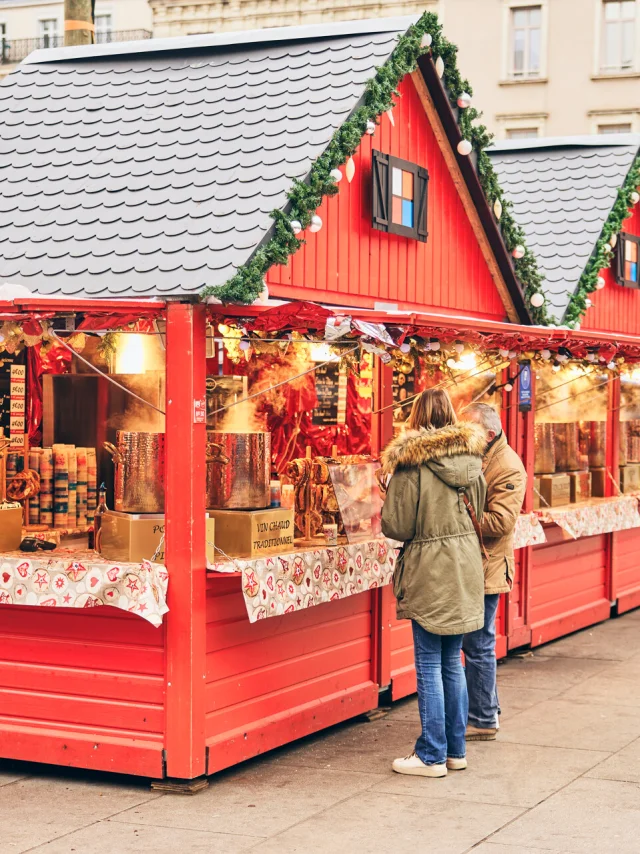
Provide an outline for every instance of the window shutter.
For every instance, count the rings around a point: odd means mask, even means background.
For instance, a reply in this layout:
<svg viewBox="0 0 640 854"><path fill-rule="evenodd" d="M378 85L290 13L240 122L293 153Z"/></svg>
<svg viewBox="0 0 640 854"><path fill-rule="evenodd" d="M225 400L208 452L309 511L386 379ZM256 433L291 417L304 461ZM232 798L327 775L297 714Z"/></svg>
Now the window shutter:
<svg viewBox="0 0 640 854"><path fill-rule="evenodd" d="M389 156L373 149L372 154L372 223L373 227L386 232L389 226L389 213L388 209L389 201Z"/></svg>
<svg viewBox="0 0 640 854"><path fill-rule="evenodd" d="M419 167L416 174L417 184L417 196L418 200L416 226L418 240L426 243L428 234L428 186L429 178L428 171L422 167Z"/></svg>
<svg viewBox="0 0 640 854"><path fill-rule="evenodd" d="M616 258L616 280L619 285L625 286L624 271L625 243L625 238L623 232L618 235Z"/></svg>

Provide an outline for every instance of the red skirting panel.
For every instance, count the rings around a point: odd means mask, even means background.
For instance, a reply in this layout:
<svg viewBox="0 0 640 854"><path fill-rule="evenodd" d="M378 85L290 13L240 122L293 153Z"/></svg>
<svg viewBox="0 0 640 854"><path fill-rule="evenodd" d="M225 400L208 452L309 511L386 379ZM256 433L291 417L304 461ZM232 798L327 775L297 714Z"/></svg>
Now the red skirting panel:
<svg viewBox="0 0 640 854"><path fill-rule="evenodd" d="M612 561L613 587L612 598L617 599L618 613L623 613L640 606L640 528L613 533L613 557Z"/></svg>
<svg viewBox="0 0 640 854"><path fill-rule="evenodd" d="M164 631L136 617L107 607L86 612L64 609L0 606L0 757L155 777L163 777L164 723Z"/></svg>
<svg viewBox="0 0 640 854"><path fill-rule="evenodd" d="M534 548L529 582L530 600L530 617L532 634L531 645L536 646L607 619L610 615L608 555L608 535L588 537L576 540L563 539L561 529L549 526L546 530L547 543Z"/></svg>
<svg viewBox="0 0 640 854"><path fill-rule="evenodd" d="M270 618L250 625L248 619L238 577L209 579L207 593L206 740L208 750L207 772L212 773L376 707L378 703L378 685L374 678L374 623L372 613L374 591L281 617Z"/></svg>

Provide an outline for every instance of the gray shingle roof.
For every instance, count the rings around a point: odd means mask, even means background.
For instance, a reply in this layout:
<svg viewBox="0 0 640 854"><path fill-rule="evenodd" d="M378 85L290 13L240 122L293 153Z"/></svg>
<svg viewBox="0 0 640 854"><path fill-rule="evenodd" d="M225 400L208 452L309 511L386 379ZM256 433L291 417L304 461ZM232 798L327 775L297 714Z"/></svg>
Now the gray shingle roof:
<svg viewBox="0 0 640 854"><path fill-rule="evenodd" d="M271 225L269 211L286 205L286 193L295 178L303 178L334 132L356 106L367 82L392 51L398 35L408 27L406 18L352 25L349 35L344 25L264 32L260 38L213 36L159 41L153 53L147 41L141 53L135 44L38 52L0 84L0 281L20 282L36 293L101 297L197 293L206 284L223 284L250 256Z"/></svg>
<svg viewBox="0 0 640 854"><path fill-rule="evenodd" d="M528 245L537 258L539 268L545 277L544 288L550 313L560 322L612 207L640 146L640 137L632 134L563 138L499 143L488 151L506 197L512 202L514 217L525 233Z"/></svg>

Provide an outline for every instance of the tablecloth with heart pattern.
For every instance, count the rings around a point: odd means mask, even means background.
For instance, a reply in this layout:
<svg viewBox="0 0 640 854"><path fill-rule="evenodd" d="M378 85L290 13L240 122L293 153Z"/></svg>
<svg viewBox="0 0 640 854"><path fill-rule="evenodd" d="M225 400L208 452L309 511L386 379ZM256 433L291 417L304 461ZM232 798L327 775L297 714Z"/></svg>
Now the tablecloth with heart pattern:
<svg viewBox="0 0 640 854"><path fill-rule="evenodd" d="M147 561L140 563L119 563L107 560L96 552L59 548L54 551L29 553L18 552L0 553L0 604L74 608L86 608L112 606L136 614L157 627L161 625L163 616L168 610L166 599L168 583L168 573L165 566Z"/></svg>

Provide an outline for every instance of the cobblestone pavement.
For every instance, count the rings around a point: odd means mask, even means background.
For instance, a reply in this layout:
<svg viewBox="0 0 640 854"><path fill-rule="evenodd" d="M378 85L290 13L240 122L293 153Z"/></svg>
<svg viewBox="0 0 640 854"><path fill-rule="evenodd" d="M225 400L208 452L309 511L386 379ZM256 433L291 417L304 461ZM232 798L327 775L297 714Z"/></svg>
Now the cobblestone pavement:
<svg viewBox="0 0 640 854"><path fill-rule="evenodd" d="M114 854L173 854L177 851L213 854L252 851L262 854L372 852L451 854L565 854L569 852L631 854L640 851L640 614L639 610L518 657L512 657L498 668L503 717L498 742L469 746L469 769L436 781L393 775L390 760L411 750L418 724L415 698L399 702L380 721L347 723L213 777L208 790L194 797L157 794L140 780L0 761L0 852Z"/></svg>

